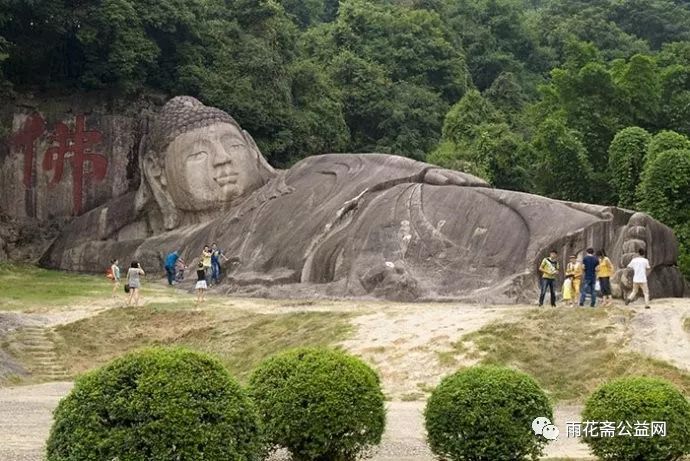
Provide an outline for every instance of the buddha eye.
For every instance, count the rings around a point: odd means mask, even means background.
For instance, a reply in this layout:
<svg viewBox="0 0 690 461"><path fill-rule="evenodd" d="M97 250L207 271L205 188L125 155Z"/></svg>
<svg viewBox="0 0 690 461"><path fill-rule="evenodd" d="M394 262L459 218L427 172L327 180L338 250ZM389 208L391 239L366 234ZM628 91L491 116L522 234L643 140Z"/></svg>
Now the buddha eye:
<svg viewBox="0 0 690 461"><path fill-rule="evenodd" d="M209 154L205 151L200 151L195 153L191 154L187 157L187 161L194 162L201 162L206 160Z"/></svg>

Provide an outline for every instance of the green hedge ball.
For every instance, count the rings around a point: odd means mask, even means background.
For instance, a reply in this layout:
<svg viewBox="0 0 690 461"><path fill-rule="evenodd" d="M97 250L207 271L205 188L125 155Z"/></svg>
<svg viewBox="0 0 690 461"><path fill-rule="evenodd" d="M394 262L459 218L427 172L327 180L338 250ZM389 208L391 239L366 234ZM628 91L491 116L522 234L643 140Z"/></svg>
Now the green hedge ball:
<svg viewBox="0 0 690 461"><path fill-rule="evenodd" d="M126 461L168 461L172 460L257 461L261 459L261 442L258 422L254 406L244 392L218 360L202 354L179 348L155 348L131 353L79 378L70 394L60 402L54 414L55 419L47 445L47 461L113 460Z"/></svg>

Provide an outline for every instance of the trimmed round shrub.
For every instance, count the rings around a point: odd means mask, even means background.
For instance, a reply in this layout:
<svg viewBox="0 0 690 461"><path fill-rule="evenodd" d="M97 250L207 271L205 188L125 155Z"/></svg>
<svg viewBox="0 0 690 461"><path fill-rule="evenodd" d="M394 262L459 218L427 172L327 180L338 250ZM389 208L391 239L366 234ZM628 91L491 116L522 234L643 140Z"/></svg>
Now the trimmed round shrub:
<svg viewBox="0 0 690 461"><path fill-rule="evenodd" d="M545 417L552 421L552 409L547 397L534 380L526 374L505 368L490 366L477 366L462 370L444 379L433 392L427 403L425 414L425 421L430 449L442 459L470 461L481 461L539 459L547 440L533 433L532 424L536 417Z"/></svg>
<svg viewBox="0 0 690 461"><path fill-rule="evenodd" d="M257 406L267 439L271 445L287 448L295 461L327 460L332 461L347 461L356 459L364 450L380 442L385 423L384 399L377 374L361 360L336 350L317 348L302 348L285 352L267 359L259 365L250 378L250 392Z"/></svg>
<svg viewBox="0 0 690 461"><path fill-rule="evenodd" d="M138 460L157 461L184 460L245 461L260 460L262 453L257 414L251 401L218 360L202 354L179 348L168 349L154 348L131 353L79 378L72 392L60 402L54 414L54 422L47 446L48 461L109 460L131 461Z"/></svg>
<svg viewBox="0 0 690 461"><path fill-rule="evenodd" d="M585 441L597 457L603 460L630 461L647 460L659 460L670 461L677 460L690 453L690 403L673 385L662 379L643 377L627 377L612 381L601 386L588 398L582 417L582 421L603 422L612 422L616 425L615 436L611 437L584 437ZM652 422L666 422L666 436L651 435L652 431L650 426ZM637 422L646 424L649 436L635 435Z"/></svg>

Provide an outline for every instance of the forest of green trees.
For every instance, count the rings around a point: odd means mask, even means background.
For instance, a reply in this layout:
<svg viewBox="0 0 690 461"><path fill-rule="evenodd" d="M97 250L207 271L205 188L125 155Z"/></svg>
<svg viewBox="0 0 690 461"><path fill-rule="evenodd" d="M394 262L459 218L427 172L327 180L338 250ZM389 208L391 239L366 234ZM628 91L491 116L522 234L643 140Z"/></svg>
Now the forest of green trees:
<svg viewBox="0 0 690 461"><path fill-rule="evenodd" d="M0 93L40 89L66 91L105 89L126 95L158 90L170 95L189 94L231 113L254 137L272 164L285 167L308 155L329 152L388 152L480 175L497 187L537 193L561 199L609 204L644 210L674 228L682 245L681 267L690 274L690 2L681 0L97 0L0 0Z"/></svg>

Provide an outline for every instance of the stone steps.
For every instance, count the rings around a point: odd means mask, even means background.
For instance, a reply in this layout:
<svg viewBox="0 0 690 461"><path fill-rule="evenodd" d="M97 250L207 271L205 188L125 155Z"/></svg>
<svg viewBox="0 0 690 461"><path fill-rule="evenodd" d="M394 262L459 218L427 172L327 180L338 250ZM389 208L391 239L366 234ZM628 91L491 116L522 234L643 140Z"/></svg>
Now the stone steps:
<svg viewBox="0 0 690 461"><path fill-rule="evenodd" d="M54 345L49 336L50 330L39 327L27 327L22 330L22 340L20 345L18 345L27 357L30 371L33 376L41 380L55 381L69 379L69 374L61 363L55 350Z"/></svg>

